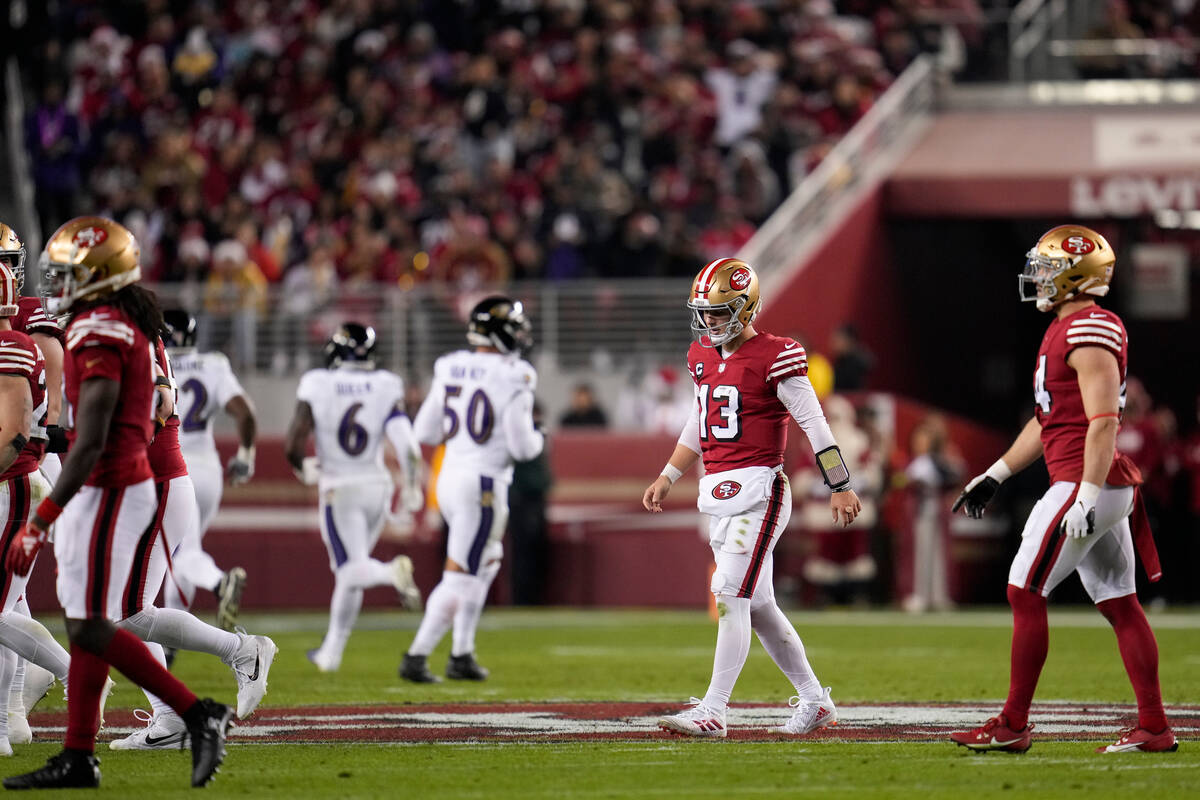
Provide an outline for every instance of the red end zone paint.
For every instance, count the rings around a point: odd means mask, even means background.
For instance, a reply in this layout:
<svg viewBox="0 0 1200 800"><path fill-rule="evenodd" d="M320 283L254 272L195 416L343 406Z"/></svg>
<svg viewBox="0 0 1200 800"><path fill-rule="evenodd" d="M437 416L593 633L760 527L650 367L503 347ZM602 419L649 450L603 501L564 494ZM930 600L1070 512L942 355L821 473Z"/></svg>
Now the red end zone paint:
<svg viewBox="0 0 1200 800"><path fill-rule="evenodd" d="M418 705L264 708L232 730L231 741L284 743L355 742L403 743L408 742L519 741L650 740L668 736L655 725L659 716L679 711L683 705L660 703L516 703L508 704L422 704ZM951 731L973 728L998 711L998 704L983 706L975 704L874 704L838 706L839 724L802 738L825 741L944 741ZM1045 703L1035 704L1030 717L1036 725L1035 740L1116 740L1121 728L1136 722L1136 709L1131 705ZM785 721L790 711L782 704L733 705L727 719L730 739L749 741L794 739L767 730ZM1193 739L1200 735L1200 705L1169 708L1169 720L1179 739ZM60 740L67 719L64 711L31 715L37 741ZM141 726L128 711L110 711L102 739L118 738Z"/></svg>

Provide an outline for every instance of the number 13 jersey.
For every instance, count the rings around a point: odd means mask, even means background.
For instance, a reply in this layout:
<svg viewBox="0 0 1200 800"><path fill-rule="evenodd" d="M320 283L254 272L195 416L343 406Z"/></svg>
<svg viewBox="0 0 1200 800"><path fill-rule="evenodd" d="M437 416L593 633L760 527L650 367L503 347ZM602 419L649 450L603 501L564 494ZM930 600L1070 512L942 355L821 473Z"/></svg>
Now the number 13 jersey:
<svg viewBox="0 0 1200 800"><path fill-rule="evenodd" d="M365 478L390 480L384 461L383 443L386 422L393 416L403 414L403 383L399 376L385 370L343 365L335 368L310 370L302 376L296 397L310 406L313 416L316 453L320 468L322 486L360 482Z"/></svg>

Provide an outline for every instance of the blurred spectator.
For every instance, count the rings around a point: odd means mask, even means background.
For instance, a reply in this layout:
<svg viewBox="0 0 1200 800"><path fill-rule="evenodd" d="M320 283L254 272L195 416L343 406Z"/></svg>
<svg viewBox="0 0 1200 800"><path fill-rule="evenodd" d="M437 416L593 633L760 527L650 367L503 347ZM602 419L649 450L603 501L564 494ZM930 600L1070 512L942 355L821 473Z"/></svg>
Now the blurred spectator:
<svg viewBox="0 0 1200 800"><path fill-rule="evenodd" d="M725 51L727 66L711 69L704 78L715 95L717 107L717 123L713 140L722 147L730 147L757 129L761 121L761 109L771 96L777 80L773 55L761 54L753 43L745 39L736 39L729 44Z"/></svg>
<svg viewBox="0 0 1200 800"><path fill-rule="evenodd" d="M850 324L844 324L835 329L830 341L833 358L834 384L837 391L851 391L865 388L867 377L873 365L873 357L860 340L856 328Z"/></svg>
<svg viewBox="0 0 1200 800"><path fill-rule="evenodd" d="M204 306L204 319L198 332L198 345L201 350L218 349L230 354L235 369L256 368L257 320L266 300L266 280L258 266L249 257L243 244L235 239L227 239L218 244L213 252L213 267L205 287Z"/></svg>
<svg viewBox="0 0 1200 800"><path fill-rule="evenodd" d="M599 405L592 386L586 383L580 383L574 387L568 411L560 418L560 426L565 427L607 427L608 422L606 413Z"/></svg>
<svg viewBox="0 0 1200 800"><path fill-rule="evenodd" d="M1112 44L1112 40L1143 40L1144 32L1130 20L1129 4L1124 0L1107 0L1103 22L1088 30L1083 39L1100 44ZM1077 60L1077 67L1080 77L1087 79L1119 79L1136 77L1136 62L1118 53L1114 44L1114 53L1103 55L1088 55Z"/></svg>
<svg viewBox="0 0 1200 800"><path fill-rule="evenodd" d="M911 613L952 608L948 579L949 516L950 496L958 486L965 472L963 462L949 441L944 419L932 413L921 421L910 434L910 460L904 474L908 496L910 528L902 534L906 540L897 559L897 567L911 574L898 576L898 587L912 587L902 601L903 608Z"/></svg>
<svg viewBox="0 0 1200 800"><path fill-rule="evenodd" d="M44 84L39 102L25 120L26 146L32 160L33 176L36 189L36 205L43 230L50 232L74 215L75 199L81 187L80 157L83 143L79 118L69 110L64 100L63 84L60 79L54 78Z"/></svg>

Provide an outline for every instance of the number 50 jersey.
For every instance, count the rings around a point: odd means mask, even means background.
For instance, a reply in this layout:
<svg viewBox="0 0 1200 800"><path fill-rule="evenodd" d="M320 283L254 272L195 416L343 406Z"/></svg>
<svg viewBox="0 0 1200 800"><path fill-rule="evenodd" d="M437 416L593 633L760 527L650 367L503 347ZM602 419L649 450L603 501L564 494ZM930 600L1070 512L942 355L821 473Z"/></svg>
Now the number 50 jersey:
<svg viewBox="0 0 1200 800"><path fill-rule="evenodd" d="M310 370L302 376L297 392L297 399L309 404L313 416L317 458L320 466L322 486L356 483L366 479L392 480L385 466L382 445L386 423L392 416L403 414L403 383L400 377L386 370L370 369L344 364L335 368Z"/></svg>
<svg viewBox="0 0 1200 800"><path fill-rule="evenodd" d="M511 355L463 350L444 355L435 362L433 382L414 422L414 428L419 440L427 444L446 443L442 469L488 475L505 482L511 482L513 461L531 460L541 452L544 436L534 428L532 417L536 372L529 362Z"/></svg>

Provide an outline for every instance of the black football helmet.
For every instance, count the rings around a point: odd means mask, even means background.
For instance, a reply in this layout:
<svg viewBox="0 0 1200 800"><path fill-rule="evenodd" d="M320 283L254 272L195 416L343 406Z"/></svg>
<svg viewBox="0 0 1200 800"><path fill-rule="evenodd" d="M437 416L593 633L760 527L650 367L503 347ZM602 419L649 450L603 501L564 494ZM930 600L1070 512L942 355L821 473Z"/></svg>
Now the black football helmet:
<svg viewBox="0 0 1200 800"><path fill-rule="evenodd" d="M357 363L366 366L374 366L374 353L377 337L373 328L354 322L347 322L342 324L325 345L324 352L327 367L331 368L346 363Z"/></svg>
<svg viewBox="0 0 1200 800"><path fill-rule="evenodd" d="M530 322L520 302L501 296L492 296L481 301L472 309L468 323L467 340L472 346L493 347L505 354L524 351L532 347L533 341Z"/></svg>
<svg viewBox="0 0 1200 800"><path fill-rule="evenodd" d="M163 332L162 337L167 347L191 347L195 345L196 335L196 321L193 315L182 309L168 309L163 312Z"/></svg>

